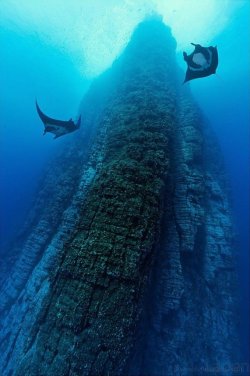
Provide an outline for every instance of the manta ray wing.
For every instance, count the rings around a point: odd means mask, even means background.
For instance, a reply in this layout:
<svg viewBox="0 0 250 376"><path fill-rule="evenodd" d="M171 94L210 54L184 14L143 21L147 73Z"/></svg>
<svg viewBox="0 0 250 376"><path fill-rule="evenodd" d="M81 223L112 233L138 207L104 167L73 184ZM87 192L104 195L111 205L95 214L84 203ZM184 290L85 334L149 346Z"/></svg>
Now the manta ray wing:
<svg viewBox="0 0 250 376"><path fill-rule="evenodd" d="M80 127L81 120L80 116L76 125L72 120L66 121L59 120L51 118L44 114L40 108L37 102L36 103L36 107L38 114L44 125L44 134L48 133L46 132L52 133L56 136L54 137L57 138L68 133L70 133L74 131Z"/></svg>
<svg viewBox="0 0 250 376"><path fill-rule="evenodd" d="M46 124L45 122L44 127L44 134L48 133L47 132L52 133L56 136L54 137L57 138L65 134L70 133L62 126L61 126L50 124Z"/></svg>
<svg viewBox="0 0 250 376"><path fill-rule="evenodd" d="M193 79L205 77L215 73L218 65L218 54L217 47L203 47L200 45L191 43L196 47L192 54L188 55L184 52L183 55L188 67L187 68L186 75L184 83L188 81Z"/></svg>

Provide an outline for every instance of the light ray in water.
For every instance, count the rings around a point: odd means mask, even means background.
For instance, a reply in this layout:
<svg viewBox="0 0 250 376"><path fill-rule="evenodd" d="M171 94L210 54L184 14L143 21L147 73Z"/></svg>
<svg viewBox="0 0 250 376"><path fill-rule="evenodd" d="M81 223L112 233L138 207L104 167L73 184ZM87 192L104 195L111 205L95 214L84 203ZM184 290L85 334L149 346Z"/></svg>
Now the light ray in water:
<svg viewBox="0 0 250 376"><path fill-rule="evenodd" d="M196 0L139 0L135 1L129 0L112 1L90 0L85 1L79 0L72 1L50 0L39 0L35 1L25 0L10 0L1 4L1 19L0 24L10 27L19 28L28 33L36 33L43 42L57 46L70 56L81 72L90 76L96 75L106 69L125 47L136 24L146 16L153 12L157 12L162 15L165 22L170 26L177 41L177 49L183 49L191 42L197 43L197 37L200 44L207 44L225 27L237 8L245 4L246 0L233 1L229 0L204 0L200 2Z"/></svg>

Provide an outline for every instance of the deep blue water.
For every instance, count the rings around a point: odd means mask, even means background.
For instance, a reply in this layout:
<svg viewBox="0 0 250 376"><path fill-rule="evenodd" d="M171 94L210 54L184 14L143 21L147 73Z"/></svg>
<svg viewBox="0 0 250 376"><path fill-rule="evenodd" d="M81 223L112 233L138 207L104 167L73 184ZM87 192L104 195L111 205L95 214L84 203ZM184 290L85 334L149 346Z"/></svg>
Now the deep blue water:
<svg viewBox="0 0 250 376"><path fill-rule="evenodd" d="M227 171L231 185L234 217L234 222L238 245L238 259L239 279L242 303L241 308L241 317L240 321L244 345L245 356L249 358L249 319L250 315L249 304L250 298L249 287L250 283L249 276L249 256L250 224L249 220L250 212L250 93L250 44L250 26L249 21L250 14L249 10L242 9L238 12L228 27L211 43L218 46L220 61L217 77L213 77L206 82L206 88L204 82L196 80L192 86L193 92L203 111L212 125L218 137L223 154Z"/></svg>
<svg viewBox="0 0 250 376"><path fill-rule="evenodd" d="M45 43L36 33L23 33L21 29L6 27L1 30L1 57L0 61L1 83L0 99L1 127L0 203L1 207L1 248L14 237L21 225L38 187L40 177L49 160L61 145L67 143L68 138L62 138L55 141L49 135L42 137L43 128L35 109L35 97L45 112L53 116L66 119L76 116L83 95L89 83L89 77L82 74L68 52L67 53L54 44ZM237 233L238 247L238 262L241 297L241 321L245 358L248 354L249 310L249 223L249 161L250 139L249 135L250 113L250 10L249 2L234 13L230 21L224 29L214 37L210 44L218 46L220 63L219 61L218 75L204 79L192 81L190 85L195 97L217 134L222 150L232 189L235 228ZM185 65L179 52L177 61L184 70ZM187 45L186 51L191 53L191 46ZM189 42L199 43L199 34L197 40Z"/></svg>
<svg viewBox="0 0 250 376"><path fill-rule="evenodd" d="M0 94L1 118L1 168L0 172L1 186L0 196L1 212L1 243L5 243L7 239L11 238L21 224L30 205L43 169L58 147L66 141L62 138L55 141L52 137L42 137L43 131L43 126L37 115L35 107L35 98L39 101L40 106L53 115L67 119L76 116L81 99L85 91L86 79L79 75L69 58L57 49L43 43L36 37L29 35L23 35L7 29L1 31L1 45L4 52L0 60L1 82L2 89Z"/></svg>

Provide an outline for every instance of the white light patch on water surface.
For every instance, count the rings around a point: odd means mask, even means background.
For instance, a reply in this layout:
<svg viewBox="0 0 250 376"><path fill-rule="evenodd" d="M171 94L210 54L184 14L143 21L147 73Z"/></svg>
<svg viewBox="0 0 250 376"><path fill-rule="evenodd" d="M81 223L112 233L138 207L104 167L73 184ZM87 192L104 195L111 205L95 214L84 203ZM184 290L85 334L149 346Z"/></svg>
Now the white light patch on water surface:
<svg viewBox="0 0 250 376"><path fill-rule="evenodd" d="M34 0L3 0L0 5L0 27L14 28L17 32L33 34L42 42L52 45L61 50L66 54L70 55L73 62L82 74L89 76L97 75L111 65L113 60L117 57L127 43L135 26L148 15L156 12L162 15L164 22L170 26L177 43L177 50L190 49L190 42L208 44L225 27L237 8L245 4L247 0L204 0L200 1L194 0Z"/></svg>

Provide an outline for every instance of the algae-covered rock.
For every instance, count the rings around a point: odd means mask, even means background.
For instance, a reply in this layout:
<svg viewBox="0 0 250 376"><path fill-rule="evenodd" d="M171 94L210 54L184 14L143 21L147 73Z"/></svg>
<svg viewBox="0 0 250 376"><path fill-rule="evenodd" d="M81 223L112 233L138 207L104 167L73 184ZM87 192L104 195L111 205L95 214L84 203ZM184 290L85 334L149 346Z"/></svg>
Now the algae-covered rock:
<svg viewBox="0 0 250 376"><path fill-rule="evenodd" d="M84 133L72 145L61 166L60 161L54 161L46 176L35 206L40 209L32 212L26 236L20 246L21 257L13 268L12 277L24 266L19 283L10 278L2 289L3 325L1 340L1 371L3 375L49 376L60 375L169 375L176 370L185 376L192 369L232 362L232 347L236 342L233 283L235 274L232 254L231 223L229 206L223 181L215 168L211 155L212 138L187 88L182 87L175 59L175 42L169 30L159 19L145 20L138 26L124 52L108 71L94 82L83 103L83 116L86 122ZM52 187L63 182L67 184L59 197ZM220 155L216 148L216 159L220 160ZM58 177L52 177L56 167Z"/></svg>

